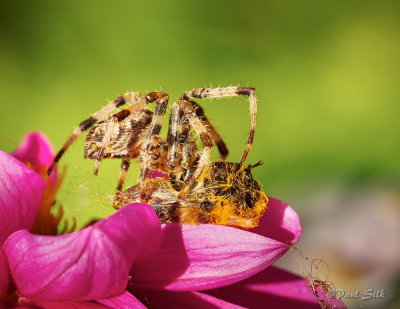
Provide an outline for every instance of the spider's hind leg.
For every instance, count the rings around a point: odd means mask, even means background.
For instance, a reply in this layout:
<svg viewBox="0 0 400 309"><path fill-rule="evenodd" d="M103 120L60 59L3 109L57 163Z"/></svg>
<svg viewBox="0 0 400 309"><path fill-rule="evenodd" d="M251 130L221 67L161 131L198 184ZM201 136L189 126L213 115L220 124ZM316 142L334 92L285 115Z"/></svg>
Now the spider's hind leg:
<svg viewBox="0 0 400 309"><path fill-rule="evenodd" d="M203 109L200 105L195 102L191 100L187 100L195 107L196 114L199 119L204 123L207 128L208 132L215 143L221 156L221 160L225 160L229 153L228 149L225 143L217 131L213 126L206 116Z"/></svg>
<svg viewBox="0 0 400 309"><path fill-rule="evenodd" d="M235 87L215 88L200 88L189 91L185 93L182 97L182 99L187 100L191 98L210 98L208 99L217 98L230 97L235 96L244 95L249 97L250 113L251 119L249 136L248 138L246 147L242 155L240 162L243 163L246 159L251 148L254 138L254 134L256 126L257 106L257 102L256 98L255 89L251 87L247 87L233 86Z"/></svg>

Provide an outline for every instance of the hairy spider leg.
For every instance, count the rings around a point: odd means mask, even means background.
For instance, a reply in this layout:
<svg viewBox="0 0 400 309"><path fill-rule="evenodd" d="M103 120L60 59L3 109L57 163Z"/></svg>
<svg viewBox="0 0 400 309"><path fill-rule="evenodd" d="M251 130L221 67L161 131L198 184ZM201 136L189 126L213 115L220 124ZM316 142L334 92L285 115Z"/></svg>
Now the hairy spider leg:
<svg viewBox="0 0 400 309"><path fill-rule="evenodd" d="M119 192L122 190L125 180L127 172L130 166L130 160L126 159L123 159L121 165L120 174L117 186L116 191Z"/></svg>
<svg viewBox="0 0 400 309"><path fill-rule="evenodd" d="M95 159L94 175L97 175L98 173L100 163L104 156L105 148L110 142L114 133L119 130L119 124L129 116L130 116L132 112L140 108L144 104L139 101L128 108L126 108L114 114L111 119L108 123L106 128L105 133L102 139L100 148L97 152Z"/></svg>
<svg viewBox="0 0 400 309"><path fill-rule="evenodd" d="M222 139L222 138L205 115L204 110L199 104L192 100L191 101L188 97L187 101L194 105L196 112L196 114L206 126L211 137L214 141L218 149L221 156L221 160L225 160L227 157L229 153L229 151L225 143Z"/></svg>
<svg viewBox="0 0 400 309"><path fill-rule="evenodd" d="M50 174L54 167L66 151L73 143L83 132L87 130L97 122L103 120L115 109L129 102L135 103L141 99L139 92L128 92L118 97L114 100L108 103L108 104L88 118L80 123L73 131L72 135L70 136L56 155L48 169L47 173Z"/></svg>
<svg viewBox="0 0 400 309"><path fill-rule="evenodd" d="M172 110L170 119L168 137L169 150L168 161L169 169L172 170L170 174L177 180L187 181L193 171L194 170L190 168L195 166L199 156L197 150L197 146L190 130L189 121L182 109L177 103ZM195 111L196 115L205 126L209 134L216 144L221 156L221 160L225 159L229 152L223 140L207 118L202 107L194 101L188 99L187 102L192 106ZM186 174L182 177L183 171Z"/></svg>
<svg viewBox="0 0 400 309"><path fill-rule="evenodd" d="M153 145L152 137L159 134L162 126L163 118L165 114L167 108L168 102L168 94L161 92L149 92L144 98L143 104L138 104L134 107L132 106L131 110L124 110L116 114L112 121L109 124L102 141L102 145L99 152L98 150L95 166L94 174L97 175L100 162L102 160L105 146L108 145L111 140L111 136L117 127L117 122L119 122L126 118L130 113L139 108L151 103L155 102L156 104L155 111L153 116L151 126L147 138L147 142L142 144L141 151L145 151L152 143ZM122 187L129 165L123 164L123 169L120 174L120 178L122 175L124 178L118 180L117 188L121 186ZM144 178L148 169L145 163L142 169L142 178ZM123 111L128 111L128 113L121 115Z"/></svg>
<svg viewBox="0 0 400 309"><path fill-rule="evenodd" d="M180 100L174 103L180 107L189 121L190 125L195 131L200 138L203 145L203 149L196 168L187 184L184 188L179 195L179 198L185 198L189 191L193 186L196 180L200 175L204 167L208 166L211 152L213 145L211 137L205 125L197 115L193 105L189 102L185 100Z"/></svg>
<svg viewBox="0 0 400 309"><path fill-rule="evenodd" d="M245 95L249 97L249 103L251 120L250 127L249 137L248 138L246 147L242 155L240 162L241 164L245 161L252 146L256 125L257 107L257 103L255 91L255 88L249 87L244 87L234 86L236 87L214 88L202 88L194 89L185 93L181 99L194 98L208 98L210 99L215 98L230 97L234 96Z"/></svg>
<svg viewBox="0 0 400 309"><path fill-rule="evenodd" d="M140 177L142 181L145 179L150 177L152 171L157 170L163 172L165 172L166 167L165 166L168 148L166 141L161 138L160 135L152 135L146 142L145 149L142 145L140 156L139 159L141 163L141 170Z"/></svg>
<svg viewBox="0 0 400 309"><path fill-rule="evenodd" d="M150 154L149 156L143 155L147 151L151 152L150 148L152 147L158 138L153 138L159 135L162 125L164 116L167 108L168 102L168 94L161 92L149 92L144 98L145 104L149 104L155 102L156 105L155 110L150 127L147 136L143 137L146 141L142 143L139 152L139 157L145 157L142 166L141 173L141 179L147 176L149 168L149 165L152 166L152 157ZM116 191L118 192L122 190L125 180L127 172L130 166L129 160L134 158L124 158L121 164L121 169Z"/></svg>
<svg viewBox="0 0 400 309"><path fill-rule="evenodd" d="M187 117L183 117L184 122L179 139L180 140L185 141L180 143L180 149L182 156L180 165L185 173L183 176L182 181L187 182L190 177L193 170L197 165L198 161L200 157L200 153L198 150L196 142L194 138L194 135L189 124Z"/></svg>
<svg viewBox="0 0 400 309"><path fill-rule="evenodd" d="M198 158L197 146L190 131L189 121L181 107L177 104L173 104L172 110L169 123L169 127L167 139L168 146L169 148L167 160L167 164L169 171L169 176L174 179L186 181L190 173L190 167L194 166L195 162ZM183 172L187 172L183 180L182 177Z"/></svg>
<svg viewBox="0 0 400 309"><path fill-rule="evenodd" d="M162 163L161 160L165 159L165 154L163 157L162 152L168 151L165 145L165 141L159 136L162 126L164 117L167 109L169 96L163 92L151 92L145 96L146 101L149 103L155 102L156 104L154 115L152 120L151 127L145 140L141 147L140 152L140 158L142 166L141 168L140 177L142 179L149 177L149 173L153 170L159 168Z"/></svg>
<svg viewBox="0 0 400 309"><path fill-rule="evenodd" d="M163 122L164 116L166 112L168 104L169 97L167 93L161 92L149 92L145 97L145 98L148 103L151 103L155 102L156 104L155 110L152 122L150 132L149 130L148 138L149 138L154 135L158 135L160 133Z"/></svg>
<svg viewBox="0 0 400 309"><path fill-rule="evenodd" d="M167 164L169 169L172 170L179 169L179 163L181 159L181 153L179 150L179 139L180 131L183 127L183 122L181 122L183 114L183 112L178 105L174 103L172 109L169 121L169 127L167 137L167 142L169 147L168 152Z"/></svg>

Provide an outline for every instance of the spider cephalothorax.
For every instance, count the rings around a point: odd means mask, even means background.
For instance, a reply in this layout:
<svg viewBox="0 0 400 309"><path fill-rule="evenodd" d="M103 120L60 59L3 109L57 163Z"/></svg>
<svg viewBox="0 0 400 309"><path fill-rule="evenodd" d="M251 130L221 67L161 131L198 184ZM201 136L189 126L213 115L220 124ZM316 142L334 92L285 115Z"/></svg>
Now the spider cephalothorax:
<svg viewBox="0 0 400 309"><path fill-rule="evenodd" d="M251 166L246 168L243 164L250 150L254 137L256 122L256 97L254 88L246 87L227 87L225 88L201 88L186 92L172 107L167 138L164 139L159 135L168 103L168 95L163 92L152 92L143 97L138 92L129 92L119 97L78 125L71 136L57 154L49 172L67 149L82 132L90 128L85 145L85 157L96 160L94 173L97 174L101 160L107 158L122 158L121 171L113 204L115 208L134 202L145 202L152 205L162 222L201 223L210 223L240 226L248 228L256 226L267 205L267 198L259 183L254 180L251 174ZM203 109L191 98L216 98L237 96L240 95L249 96L251 123L247 144L239 164L224 161L229 152L226 145L205 115ZM130 163L135 158L141 166L140 183L123 191L124 180ZM210 162L209 159L214 142L221 155L221 161ZM197 134L202 144L202 149L198 149L193 132ZM146 108L147 104L156 103L154 113ZM126 108L112 112L117 108L128 103ZM154 173L160 173L163 177L153 177Z"/></svg>

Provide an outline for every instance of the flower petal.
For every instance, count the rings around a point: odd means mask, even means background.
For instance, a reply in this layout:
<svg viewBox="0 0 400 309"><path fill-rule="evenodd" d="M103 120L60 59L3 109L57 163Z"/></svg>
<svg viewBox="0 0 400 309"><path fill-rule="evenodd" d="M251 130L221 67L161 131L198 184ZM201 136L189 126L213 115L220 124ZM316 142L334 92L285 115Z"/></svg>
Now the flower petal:
<svg viewBox="0 0 400 309"><path fill-rule="evenodd" d="M219 308L230 309L243 309L246 307L242 307L203 293L197 292L178 292L164 291L144 290L139 293L145 298L146 302L145 304L150 308L155 309L161 308L178 309L184 309L188 308L195 309L215 309Z"/></svg>
<svg viewBox="0 0 400 309"><path fill-rule="evenodd" d="M131 294L125 291L122 294L108 298L94 301L85 301L81 302L71 301L45 302L34 302L27 300L22 299L22 303L27 305L31 305L33 306L28 308L37 308L37 307L45 309L119 309L123 308L136 309L143 309L147 308Z"/></svg>
<svg viewBox="0 0 400 309"><path fill-rule="evenodd" d="M204 292L206 293L233 303L255 309L260 308L265 308L266 303L273 308L280 308L317 309L321 308L316 297L313 293L308 281L301 277L275 267L270 267L247 279L232 285ZM345 308L344 304L333 297L328 295L324 295L318 287L318 294L319 300L323 299L325 305L329 308Z"/></svg>
<svg viewBox="0 0 400 309"><path fill-rule="evenodd" d="M10 280L10 278L8 264L7 260L4 254L0 248L0 295L3 294L4 294L8 291Z"/></svg>
<svg viewBox="0 0 400 309"><path fill-rule="evenodd" d="M1 151L0 152L0 246L11 233L21 229L30 229L32 226L38 212L43 192L45 188L45 183L39 175L11 156Z"/></svg>
<svg viewBox="0 0 400 309"><path fill-rule="evenodd" d="M306 280L300 277L275 267L270 267L247 279L232 285L217 289L206 291L205 293L239 305L257 309L265 308L265 304L272 308L288 308L309 309L313 308L318 309L320 307Z"/></svg>
<svg viewBox="0 0 400 309"><path fill-rule="evenodd" d="M140 263L135 263L132 269L134 287L150 289L163 289L179 291L188 291L210 289L234 283L244 279L266 268L282 256L290 248L285 242L295 243L301 235L300 220L292 208L286 204L275 199L271 198L269 206L264 216L272 218L262 219L262 227L253 230L261 234L225 226L213 225L188 225L170 224L162 226L162 237L161 246L156 256L144 264Z"/></svg>
<svg viewBox="0 0 400 309"><path fill-rule="evenodd" d="M35 301L80 300L93 300L119 294L124 291L133 260L143 258L151 254L157 245L160 227L158 218L150 205L143 204L132 204L124 207L113 215L78 232L59 236L41 236L33 235L25 230L14 233L8 238L3 247L9 261L11 272L20 295Z"/></svg>
<svg viewBox="0 0 400 309"><path fill-rule="evenodd" d="M126 308L130 308L134 309L136 308L141 309L145 309L146 307L138 300L133 295L126 291L121 294L113 297L110 297L106 299L102 299L95 301L99 303L107 306L107 308L115 309Z"/></svg>
<svg viewBox="0 0 400 309"><path fill-rule="evenodd" d="M297 214L290 206L283 202L269 196L268 207L264 215L261 219L258 227L251 229L249 231L283 242L285 242L294 244L299 240L302 233L301 225L300 220Z"/></svg>
<svg viewBox="0 0 400 309"><path fill-rule="evenodd" d="M57 192L62 183L63 177L57 174L57 170L55 167L49 177L47 170L54 158L54 151L48 139L41 132L31 132L26 135L21 143L13 153L13 156L26 165L35 171L45 180L48 185L43 195L42 201L38 215L34 225L31 230L32 233L43 235L53 235L57 234L58 225L62 217L63 209L60 205L56 215L53 211Z"/></svg>
<svg viewBox="0 0 400 309"><path fill-rule="evenodd" d="M12 155L17 159L25 164L29 163L35 171L39 172L43 167L47 168L51 163L54 157L54 151L50 143L46 137L42 133L38 132L31 132L26 135L23 140L18 147L14 151Z"/></svg>
<svg viewBox="0 0 400 309"><path fill-rule="evenodd" d="M104 305L96 303L97 302L84 301L80 302L74 301L67 301L45 302L34 302L27 300L22 299L21 301L23 305L15 308L20 309L24 308L29 309L33 309L37 308L44 309L107 309L108 307Z"/></svg>
<svg viewBox="0 0 400 309"><path fill-rule="evenodd" d="M134 287L153 289L163 289L179 291L188 291L209 289L227 285L244 279L266 268L282 256L290 248L286 244L251 232L231 227L215 225L189 225L169 224L162 226L162 236L161 245L157 255L143 263L135 263L132 269Z"/></svg>

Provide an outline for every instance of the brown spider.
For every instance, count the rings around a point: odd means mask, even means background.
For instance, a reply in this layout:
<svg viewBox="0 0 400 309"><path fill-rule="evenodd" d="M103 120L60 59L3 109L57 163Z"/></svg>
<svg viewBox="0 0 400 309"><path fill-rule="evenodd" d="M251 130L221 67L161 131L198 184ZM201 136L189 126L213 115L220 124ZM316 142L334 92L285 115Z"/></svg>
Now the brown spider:
<svg viewBox="0 0 400 309"><path fill-rule="evenodd" d="M84 156L95 160L94 175L98 173L100 161L105 158L122 158L121 170L113 206L119 208L126 204L136 202L145 202L153 206L162 223L180 222L185 223L208 223L238 226L248 228L256 226L266 208L268 200L259 183L254 180L250 170L261 163L245 167L243 164L252 146L256 124L256 95L253 87L226 87L224 88L199 88L187 92L173 104L169 124L167 140L159 135L168 103L168 95L163 92L151 92L142 98L138 92L129 92L120 96L77 126L57 155L49 168L49 173L70 145L86 130L91 128L87 135ZM240 95L249 96L251 123L247 145L239 163L224 161L228 154L226 145L205 115L203 109L191 98L215 98L230 97ZM122 190L127 171L132 159L137 159L141 165L140 184ZM209 161L214 140L222 159L213 163ZM192 128L199 137L203 146L202 150L198 151ZM155 112L146 109L146 105L155 102ZM113 110L128 102L128 107L113 113Z"/></svg>

